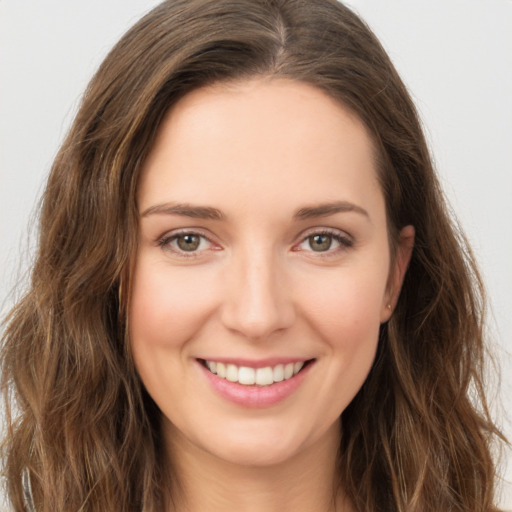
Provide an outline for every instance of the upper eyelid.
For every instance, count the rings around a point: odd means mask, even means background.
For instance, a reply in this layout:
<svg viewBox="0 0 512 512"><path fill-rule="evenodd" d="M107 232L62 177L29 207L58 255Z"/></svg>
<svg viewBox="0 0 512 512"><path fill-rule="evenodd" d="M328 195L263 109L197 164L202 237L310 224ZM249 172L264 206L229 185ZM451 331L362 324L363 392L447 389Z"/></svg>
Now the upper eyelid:
<svg viewBox="0 0 512 512"><path fill-rule="evenodd" d="M324 227L312 227L314 228L309 228L303 231L298 237L299 241L303 241L307 238L316 234L323 234L338 235L351 241L354 240L353 236L346 231L338 228Z"/></svg>
<svg viewBox="0 0 512 512"><path fill-rule="evenodd" d="M155 245L161 249L187 258L198 257L203 252L209 249L211 249L211 245L215 245L217 244L212 238L196 228L192 229L186 228L180 228L182 229L172 230L165 233L156 239ZM172 246L171 244L175 239L181 235L187 235L187 234L199 236L205 239L210 245L207 249L192 251L188 252Z"/></svg>
<svg viewBox="0 0 512 512"><path fill-rule="evenodd" d="M315 259L322 258L327 259L337 257L340 253L353 247L354 245L354 239L350 234L343 230L336 228L313 228L302 233L299 241L294 244L292 248L292 252L304 252L309 257L313 256ZM298 248L308 240L311 236L322 235L322 234L331 236L336 239L340 246L324 251L302 250Z"/></svg>
<svg viewBox="0 0 512 512"><path fill-rule="evenodd" d="M157 238L157 241L160 241L183 235L189 234L193 235L197 235L202 237L213 243L215 243L212 236L206 233L203 229L199 228L190 228L180 228L168 231L164 233Z"/></svg>

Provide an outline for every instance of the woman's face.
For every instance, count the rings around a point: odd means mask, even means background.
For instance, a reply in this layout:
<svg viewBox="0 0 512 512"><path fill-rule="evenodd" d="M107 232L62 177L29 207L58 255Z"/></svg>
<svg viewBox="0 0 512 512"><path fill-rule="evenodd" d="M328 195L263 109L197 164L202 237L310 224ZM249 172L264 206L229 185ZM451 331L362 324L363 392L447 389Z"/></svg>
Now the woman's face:
<svg viewBox="0 0 512 512"><path fill-rule="evenodd" d="M261 465L281 462L338 433L340 414L360 389L374 360L380 324L388 320L408 261L410 243L400 242L395 260L391 265L383 195L378 182L370 138L360 121L321 91L309 85L286 80L255 80L195 90L179 101L166 116L142 174L137 197L140 214L140 230L130 307L130 337L135 363L145 387L163 413L165 435L222 459L242 464ZM402 240L412 240L412 227L402 231Z"/></svg>

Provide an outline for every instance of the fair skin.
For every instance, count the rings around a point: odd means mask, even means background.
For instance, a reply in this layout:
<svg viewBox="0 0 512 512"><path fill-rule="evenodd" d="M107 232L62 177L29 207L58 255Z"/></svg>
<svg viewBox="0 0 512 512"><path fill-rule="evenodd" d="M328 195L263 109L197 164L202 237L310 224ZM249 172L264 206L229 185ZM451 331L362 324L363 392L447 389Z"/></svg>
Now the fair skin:
<svg viewBox="0 0 512 512"><path fill-rule="evenodd" d="M137 199L141 220L130 307L130 338L136 367L147 390L161 410L168 457L177 476L171 510L206 511L313 512L351 510L336 487L336 452L340 439L340 415L359 390L369 372L376 352L379 326L390 318L411 253L414 231L410 225L401 231L395 258L391 260L384 201L375 170L372 143L362 122L332 99L311 85L280 79L257 79L240 83L222 84L193 91L175 104L165 118L141 176Z"/></svg>

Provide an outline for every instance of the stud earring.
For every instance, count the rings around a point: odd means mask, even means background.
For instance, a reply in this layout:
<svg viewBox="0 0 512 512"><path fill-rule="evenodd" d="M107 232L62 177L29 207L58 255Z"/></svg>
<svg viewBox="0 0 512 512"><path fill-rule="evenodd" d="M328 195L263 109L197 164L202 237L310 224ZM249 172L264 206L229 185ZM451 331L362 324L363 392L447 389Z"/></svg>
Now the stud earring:
<svg viewBox="0 0 512 512"><path fill-rule="evenodd" d="M392 309L391 303L390 305L389 303L386 307L390 310Z"/></svg>

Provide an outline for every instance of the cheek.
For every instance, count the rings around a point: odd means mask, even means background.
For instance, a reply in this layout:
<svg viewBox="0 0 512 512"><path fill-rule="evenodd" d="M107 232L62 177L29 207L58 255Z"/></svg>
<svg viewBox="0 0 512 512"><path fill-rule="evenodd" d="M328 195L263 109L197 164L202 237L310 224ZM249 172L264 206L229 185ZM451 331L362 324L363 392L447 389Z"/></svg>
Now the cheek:
<svg viewBox="0 0 512 512"><path fill-rule="evenodd" d="M154 345L164 345L168 347L174 345L180 345L193 334L201 318L207 316L212 300L207 291L212 289L211 283L207 281L200 271L184 272L177 271L160 262L153 263L144 261L142 257L141 262L136 266L130 306L130 332L133 345L144 343Z"/></svg>
<svg viewBox="0 0 512 512"><path fill-rule="evenodd" d="M326 381L335 382L338 390L344 390L336 395L339 402L337 408L342 411L355 395L366 378L374 359L378 341L382 303L386 285L387 274L379 269L375 272L369 271L367 266L365 272L358 272L354 269L334 275L320 287L309 288L310 292L303 296L303 313L316 334L321 339L326 353L331 363L327 369L328 375Z"/></svg>
<svg viewBox="0 0 512 512"><path fill-rule="evenodd" d="M197 332L198 326L204 324L212 309L212 292L208 295L205 290L212 291L214 287L211 282L205 282L206 276L197 268L191 273L187 269L172 267L160 259L145 257L144 253L138 259L133 278L129 315L130 345L136 368L144 385L159 407L168 414L173 413L168 404L178 404L182 398L181 385L186 377L184 370L187 366L187 357L190 351L190 341Z"/></svg>
<svg viewBox="0 0 512 512"><path fill-rule="evenodd" d="M330 275L328 279L316 282L314 286L302 287L308 291L302 296L303 312L325 337L335 342L357 340L366 333L378 332L380 324L380 317L386 284L387 275L382 272L370 272L367 267L364 272L360 272L349 270L341 270L338 274Z"/></svg>
<svg viewBox="0 0 512 512"><path fill-rule="evenodd" d="M366 379L374 361L378 342L380 323L380 308L383 287L370 280L346 278L333 283L322 293L316 292L311 294L307 303L309 324L314 330L322 343L326 363L318 377L318 394L330 398L321 404L321 410L318 416L329 422L335 421L357 394Z"/></svg>

